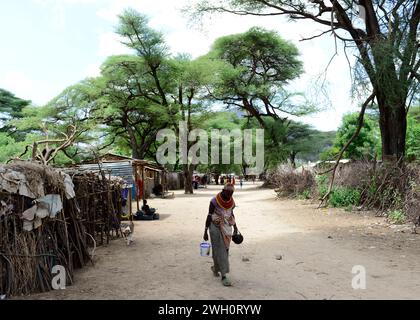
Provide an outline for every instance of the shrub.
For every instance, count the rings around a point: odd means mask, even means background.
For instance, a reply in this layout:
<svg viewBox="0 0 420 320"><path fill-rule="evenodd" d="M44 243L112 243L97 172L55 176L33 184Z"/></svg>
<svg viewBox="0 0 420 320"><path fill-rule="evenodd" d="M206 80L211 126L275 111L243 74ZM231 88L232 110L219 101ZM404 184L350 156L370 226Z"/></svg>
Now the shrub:
<svg viewBox="0 0 420 320"><path fill-rule="evenodd" d="M404 204L404 210L408 218L416 227L420 226L420 165L418 164L410 167L410 172L409 185L405 195Z"/></svg>
<svg viewBox="0 0 420 320"><path fill-rule="evenodd" d="M332 191L330 195L329 202L330 205L334 207L347 207L359 204L361 195L359 190L350 188L341 187L337 187L332 190Z"/></svg>
<svg viewBox="0 0 420 320"><path fill-rule="evenodd" d="M388 213L388 219L393 223L397 224L401 224L405 222L406 218L405 214L400 210L393 210Z"/></svg>
<svg viewBox="0 0 420 320"><path fill-rule="evenodd" d="M305 190L298 195L298 198L301 199L310 199L311 197L311 190L307 189L308 190Z"/></svg>
<svg viewBox="0 0 420 320"><path fill-rule="evenodd" d="M294 169L289 166L284 166L274 171L270 176L271 183L275 186L275 191L279 197L287 197L289 196L296 197L302 194L305 194L305 196L309 196L312 192L315 185L315 180L314 176L312 172L304 169L300 171Z"/></svg>
<svg viewBox="0 0 420 320"><path fill-rule="evenodd" d="M319 198L323 198L326 194L328 191L328 189L329 175L325 174L323 175L317 175L316 178L317 193Z"/></svg>
<svg viewBox="0 0 420 320"><path fill-rule="evenodd" d="M343 207L350 212L354 206L359 206L365 209L374 209L387 214L391 222L398 223L408 220L420 228L420 163L415 163L399 165L395 163L387 162L358 161L340 165L336 173L335 183L329 198L328 204L333 207ZM297 171L289 167L283 167L269 174L270 182L279 196L296 197L307 199L314 195L320 198L324 197L328 190L331 174L316 175L310 170ZM320 168L324 170L328 168Z"/></svg>

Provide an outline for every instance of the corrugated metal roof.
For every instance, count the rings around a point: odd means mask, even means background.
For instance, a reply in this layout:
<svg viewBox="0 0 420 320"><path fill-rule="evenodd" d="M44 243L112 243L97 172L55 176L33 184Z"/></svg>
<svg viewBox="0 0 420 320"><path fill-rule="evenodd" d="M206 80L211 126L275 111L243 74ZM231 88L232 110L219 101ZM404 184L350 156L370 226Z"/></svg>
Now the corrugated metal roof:
<svg viewBox="0 0 420 320"><path fill-rule="evenodd" d="M127 184L133 184L133 169L131 161L119 161L117 162L106 162L98 164L85 164L77 166L80 170L95 171L99 171L99 166L104 171L112 176L115 176L123 178Z"/></svg>

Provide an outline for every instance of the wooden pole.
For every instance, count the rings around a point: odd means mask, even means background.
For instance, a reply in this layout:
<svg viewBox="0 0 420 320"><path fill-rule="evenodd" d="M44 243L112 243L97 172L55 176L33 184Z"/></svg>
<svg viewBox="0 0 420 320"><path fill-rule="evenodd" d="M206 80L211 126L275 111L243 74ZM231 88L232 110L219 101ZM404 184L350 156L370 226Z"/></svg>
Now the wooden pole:
<svg viewBox="0 0 420 320"><path fill-rule="evenodd" d="M131 189L128 196L130 197L128 197L129 199L129 208L130 218L132 215L132 189Z"/></svg>
<svg viewBox="0 0 420 320"><path fill-rule="evenodd" d="M137 168L138 168L136 164L134 168L135 172L135 183L136 197L137 211L141 210L140 209L139 201L140 193L141 192L137 192L137 191L139 187L138 183L137 185L138 177L138 173Z"/></svg>
<svg viewBox="0 0 420 320"><path fill-rule="evenodd" d="M144 201L145 197L145 186L144 171L144 166L142 166L142 198Z"/></svg>

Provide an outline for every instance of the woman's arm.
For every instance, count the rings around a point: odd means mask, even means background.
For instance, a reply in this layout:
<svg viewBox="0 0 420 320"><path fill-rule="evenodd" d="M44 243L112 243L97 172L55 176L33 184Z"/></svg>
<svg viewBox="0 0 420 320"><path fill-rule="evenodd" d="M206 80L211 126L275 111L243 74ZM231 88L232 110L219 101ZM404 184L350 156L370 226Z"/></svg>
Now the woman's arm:
<svg viewBox="0 0 420 320"><path fill-rule="evenodd" d="M232 217L234 218L235 224L233 225L234 231L235 234L236 232L237 234L238 230L236 223L236 219L234 215L233 210L232 211Z"/></svg>
<svg viewBox="0 0 420 320"><path fill-rule="evenodd" d="M214 212L215 208L212 202L210 202L209 209L207 217L205 226L207 230L209 228L211 221L211 217Z"/></svg>
<svg viewBox="0 0 420 320"><path fill-rule="evenodd" d="M206 242L208 239L208 228L209 228L211 223L212 215L214 212L215 208L212 202L210 202L209 209L209 210L206 221L205 225L205 229L203 238Z"/></svg>

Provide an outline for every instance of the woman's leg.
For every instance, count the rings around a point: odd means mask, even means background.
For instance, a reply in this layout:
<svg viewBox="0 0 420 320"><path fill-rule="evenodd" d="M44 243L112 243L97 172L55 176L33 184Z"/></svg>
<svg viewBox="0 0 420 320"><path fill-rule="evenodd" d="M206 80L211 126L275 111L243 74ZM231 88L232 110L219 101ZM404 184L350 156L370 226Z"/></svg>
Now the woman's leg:
<svg viewBox="0 0 420 320"><path fill-rule="evenodd" d="M226 248L220 229L211 222L210 229L210 237L212 245L212 255L214 263L214 268L215 272L220 272L223 278L229 272L229 268L228 251Z"/></svg>

